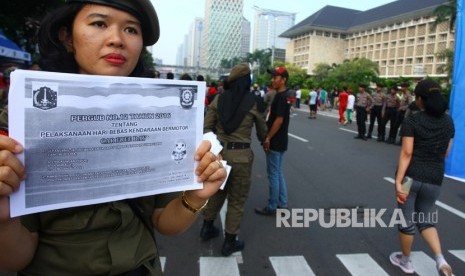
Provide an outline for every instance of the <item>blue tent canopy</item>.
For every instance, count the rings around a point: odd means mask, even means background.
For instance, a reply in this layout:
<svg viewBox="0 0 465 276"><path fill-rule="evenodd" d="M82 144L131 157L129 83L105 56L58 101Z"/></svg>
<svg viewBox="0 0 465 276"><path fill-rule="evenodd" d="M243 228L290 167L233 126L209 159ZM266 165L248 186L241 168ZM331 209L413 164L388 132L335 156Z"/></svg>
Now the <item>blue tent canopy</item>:
<svg viewBox="0 0 465 276"><path fill-rule="evenodd" d="M454 122L455 128L455 136L452 148L448 159L446 163L446 173L450 176L458 178L465 181L465 95L465 50L463 49L465 41L465 34L464 1L462 0L457 0L457 12L455 44L454 70L452 87L452 91L450 99L450 113Z"/></svg>
<svg viewBox="0 0 465 276"><path fill-rule="evenodd" d="M21 48L17 46L14 42L10 40L0 31L0 57L5 57L7 58L20 60L30 62L31 60L31 54L22 50Z"/></svg>

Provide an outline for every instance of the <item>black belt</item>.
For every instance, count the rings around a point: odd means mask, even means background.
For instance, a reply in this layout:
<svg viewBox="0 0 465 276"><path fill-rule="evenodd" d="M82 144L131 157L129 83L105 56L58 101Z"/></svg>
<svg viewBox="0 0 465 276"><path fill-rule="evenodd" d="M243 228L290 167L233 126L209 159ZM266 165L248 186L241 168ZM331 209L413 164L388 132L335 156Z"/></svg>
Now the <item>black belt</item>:
<svg viewBox="0 0 465 276"><path fill-rule="evenodd" d="M250 143L232 142L226 142L226 149L234 150L235 149L249 149L250 147ZM222 144L224 147L225 142L221 142L221 146Z"/></svg>

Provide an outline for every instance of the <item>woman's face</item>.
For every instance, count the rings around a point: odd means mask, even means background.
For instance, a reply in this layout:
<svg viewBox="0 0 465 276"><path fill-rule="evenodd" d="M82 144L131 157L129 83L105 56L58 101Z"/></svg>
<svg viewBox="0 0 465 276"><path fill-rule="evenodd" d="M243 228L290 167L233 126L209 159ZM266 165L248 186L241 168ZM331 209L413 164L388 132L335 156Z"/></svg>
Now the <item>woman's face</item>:
<svg viewBox="0 0 465 276"><path fill-rule="evenodd" d="M66 34L66 38L64 42L68 50L73 52L81 74L120 76L129 76L134 69L137 63L143 47L143 42L142 31L139 20L129 13L114 8L101 5L88 4L83 7L74 20L72 35Z"/></svg>

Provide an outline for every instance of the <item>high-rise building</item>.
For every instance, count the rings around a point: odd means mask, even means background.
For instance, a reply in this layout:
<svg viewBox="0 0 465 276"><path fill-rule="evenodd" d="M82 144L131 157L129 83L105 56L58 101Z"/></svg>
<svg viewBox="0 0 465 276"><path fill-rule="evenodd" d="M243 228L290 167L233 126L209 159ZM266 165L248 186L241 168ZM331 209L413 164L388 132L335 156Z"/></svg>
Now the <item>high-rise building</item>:
<svg viewBox="0 0 465 276"><path fill-rule="evenodd" d="M285 49L287 43L290 39L279 37L279 35L287 30L292 27L295 23L295 13L293 13L264 9L255 6L256 13L255 14L254 36L253 41L253 50L271 49L274 48Z"/></svg>
<svg viewBox="0 0 465 276"><path fill-rule="evenodd" d="M241 55L243 16L243 0L205 0L205 6L204 27L202 36L201 67L214 68L220 67L221 60L226 59L231 59Z"/></svg>
<svg viewBox="0 0 465 276"><path fill-rule="evenodd" d="M251 32L251 24L244 16L242 26L242 34L241 53L241 57L246 57L247 53L250 53Z"/></svg>
<svg viewBox="0 0 465 276"><path fill-rule="evenodd" d="M187 66L192 67L200 67L200 55L202 35L204 22L203 18L196 18L189 28L187 46Z"/></svg>
<svg viewBox="0 0 465 276"><path fill-rule="evenodd" d="M449 22L445 22L433 29L435 18L432 13L438 6L448 4L448 0L399 0L365 11L361 11L331 6L326 6L285 32L280 36L291 39L286 49L286 61L305 69L311 74L317 63L342 63L344 59L367 58L379 64L379 76L384 77L423 77L427 75L432 76L443 77L447 74L441 73L438 69L446 64L446 60L436 54L448 48L454 48L455 34L449 30ZM340 20L348 17L352 20Z"/></svg>

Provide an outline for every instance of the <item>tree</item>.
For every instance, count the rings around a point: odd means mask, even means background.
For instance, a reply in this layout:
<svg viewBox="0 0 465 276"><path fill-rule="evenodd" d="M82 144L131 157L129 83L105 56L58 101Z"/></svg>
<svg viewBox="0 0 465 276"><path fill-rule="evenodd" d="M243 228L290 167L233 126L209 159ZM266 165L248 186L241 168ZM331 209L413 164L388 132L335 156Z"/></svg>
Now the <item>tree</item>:
<svg viewBox="0 0 465 276"><path fill-rule="evenodd" d="M331 81L336 82L334 85L351 87L355 89L361 83L369 84L371 82L375 82L378 78L379 71L378 64L366 58L356 58L351 60L346 60L341 64L336 67L330 71L329 78Z"/></svg>
<svg viewBox="0 0 465 276"><path fill-rule="evenodd" d="M448 79L451 79L453 74L454 58L454 50L448 48L436 53L437 58L444 59L446 60L446 64L442 64L438 66L437 71L439 73L446 73L448 77Z"/></svg>
<svg viewBox="0 0 465 276"><path fill-rule="evenodd" d="M6 36L22 48L33 55L33 59L37 59L37 45L36 36L43 16L49 11L63 4L66 0L24 0L20 1L2 1L2 5L0 11L0 28Z"/></svg>
<svg viewBox="0 0 465 276"><path fill-rule="evenodd" d="M433 16L437 17L431 26L432 30L436 29L437 26L444 22L450 21L449 22L449 30L450 32L455 29L455 25L457 12L457 0L448 0L448 3L443 5L438 6L433 12Z"/></svg>

